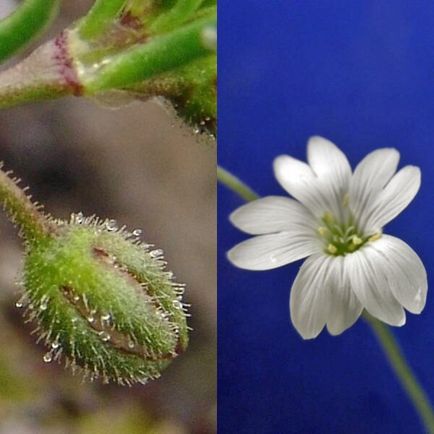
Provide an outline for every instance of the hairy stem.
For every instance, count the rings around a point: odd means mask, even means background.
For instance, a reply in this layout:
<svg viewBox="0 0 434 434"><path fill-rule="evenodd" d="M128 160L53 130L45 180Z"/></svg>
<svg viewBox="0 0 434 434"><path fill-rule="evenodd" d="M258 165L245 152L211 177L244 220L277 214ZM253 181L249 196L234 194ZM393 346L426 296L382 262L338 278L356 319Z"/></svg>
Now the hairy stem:
<svg viewBox="0 0 434 434"><path fill-rule="evenodd" d="M31 244L42 240L49 236L53 229L52 225L44 215L40 211L40 207L32 202L30 196L27 196L24 191L17 184L18 181L10 177L11 172L5 172L0 167L0 202L7 213L10 219L20 230L20 234L27 242Z"/></svg>
<svg viewBox="0 0 434 434"><path fill-rule="evenodd" d="M434 413L427 395L418 381L413 371L407 361L389 327L365 312L363 316L376 336L383 351L398 379L401 385L407 394L425 426L427 433L434 434ZM227 187L243 199L247 201L252 201L260 197L244 183L225 169L218 167L217 176L218 181Z"/></svg>
<svg viewBox="0 0 434 434"><path fill-rule="evenodd" d="M17 10L8 17L0 21L0 62L3 61L14 54L40 33L57 13L60 0L25 0L17 9Z"/></svg>

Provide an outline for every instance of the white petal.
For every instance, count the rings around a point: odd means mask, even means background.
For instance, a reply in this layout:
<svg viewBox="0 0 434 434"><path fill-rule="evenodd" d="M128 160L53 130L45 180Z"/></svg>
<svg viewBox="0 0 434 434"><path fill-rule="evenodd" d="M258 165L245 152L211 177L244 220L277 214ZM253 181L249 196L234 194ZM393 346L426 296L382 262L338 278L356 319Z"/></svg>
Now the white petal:
<svg viewBox="0 0 434 434"><path fill-rule="evenodd" d="M395 175L381 192L371 206L371 210L366 218L365 226L365 230L372 233L376 232L393 219L406 208L416 195L420 187L421 179L420 169L414 166L406 166Z"/></svg>
<svg viewBox="0 0 434 434"><path fill-rule="evenodd" d="M254 235L264 234L289 230L307 234L313 235L318 227L318 224L313 216L305 207L295 200L284 197L272 196L259 199L242 206L233 212L230 216L230 220L236 227L245 232Z"/></svg>
<svg viewBox="0 0 434 434"><path fill-rule="evenodd" d="M416 253L403 241L397 238L387 235L383 235L379 240L375 241L372 245L379 253L382 257L386 267L388 283L395 298L409 311L413 313L418 314L422 311L425 305L427 293L427 276L426 271L422 262Z"/></svg>
<svg viewBox="0 0 434 434"><path fill-rule="evenodd" d="M325 185L320 183L315 175L309 165L301 161L286 155L278 156L274 161L274 170L276 178L283 188L292 196L304 205L317 217L322 217L326 211L332 211L330 203L327 196Z"/></svg>
<svg viewBox="0 0 434 434"><path fill-rule="evenodd" d="M369 212L371 203L375 200L380 192L396 171L399 161L399 153L394 149L379 149L367 155L357 166L351 179L349 193L349 206L355 216L357 217L360 229L364 230L364 225L366 218L362 212Z"/></svg>
<svg viewBox="0 0 434 434"><path fill-rule="evenodd" d="M334 335L338 335L353 325L359 317L363 309L362 305L351 288L351 283L347 272L344 266L344 257L340 256L335 258L332 264L332 271L330 275L331 279L329 283L330 289L330 304L327 322L327 328L330 334Z"/></svg>
<svg viewBox="0 0 434 434"><path fill-rule="evenodd" d="M387 278L388 272L388 265L383 255L378 252L373 246L374 242L349 255L345 256L345 267L351 282L352 289L363 306L370 314L388 324L396 326L402 326L405 322L405 312L392 293L390 284Z"/></svg>
<svg viewBox="0 0 434 434"><path fill-rule="evenodd" d="M257 236L240 243L231 249L227 254L229 260L237 267L252 270L266 270L276 268L304 258L321 250L321 243L316 239L302 234L285 232L263 235Z"/></svg>
<svg viewBox="0 0 434 434"><path fill-rule="evenodd" d="M303 263L295 280L292 287L290 297L290 311L292 323L300 335L305 339L311 339L316 337L322 330L326 322L328 314L330 299L328 286L326 284L330 270L330 264L334 257L322 254L318 254L310 257Z"/></svg>
<svg viewBox="0 0 434 434"><path fill-rule="evenodd" d="M309 138L307 155L309 164L318 178L330 180L335 190L341 192L343 188L347 189L349 180L351 175L351 168L345 154L334 144L330 141L324 138L317 136Z"/></svg>

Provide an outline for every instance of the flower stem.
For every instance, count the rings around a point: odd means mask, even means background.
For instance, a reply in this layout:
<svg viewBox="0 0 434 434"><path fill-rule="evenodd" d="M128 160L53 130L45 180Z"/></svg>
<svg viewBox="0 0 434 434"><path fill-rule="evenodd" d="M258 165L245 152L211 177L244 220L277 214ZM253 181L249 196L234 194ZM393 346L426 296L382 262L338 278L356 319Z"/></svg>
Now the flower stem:
<svg viewBox="0 0 434 434"><path fill-rule="evenodd" d="M218 166L217 169L217 178L219 182L234 192L239 196L246 201L252 201L258 199L259 195L252 190L249 186L244 183L238 178L222 167Z"/></svg>
<svg viewBox="0 0 434 434"><path fill-rule="evenodd" d="M414 373L405 358L396 339L393 335L389 327L365 312L363 316L366 322L370 325L384 352L393 370L400 381L402 386L410 398L419 415L423 421L428 432L434 434L434 413L432 409L427 395L416 378Z"/></svg>
<svg viewBox="0 0 434 434"><path fill-rule="evenodd" d="M19 227L21 236L30 244L43 240L52 232L52 226L49 220L42 214L38 205L33 203L30 197L25 194L25 191L18 187L17 180L13 179L9 176L11 172L5 172L0 167L0 202L14 224Z"/></svg>
<svg viewBox="0 0 434 434"><path fill-rule="evenodd" d="M434 413L426 393L416 378L414 373L408 363L389 327L365 312L363 316L366 321L370 326L374 333L401 385L409 397L425 426L427 433L434 434ZM217 167L217 180L245 200L252 201L260 197L243 182L231 173L221 167Z"/></svg>
<svg viewBox="0 0 434 434"><path fill-rule="evenodd" d="M60 0L25 0L11 15L0 21L0 62L11 56L40 33L57 13L60 2Z"/></svg>

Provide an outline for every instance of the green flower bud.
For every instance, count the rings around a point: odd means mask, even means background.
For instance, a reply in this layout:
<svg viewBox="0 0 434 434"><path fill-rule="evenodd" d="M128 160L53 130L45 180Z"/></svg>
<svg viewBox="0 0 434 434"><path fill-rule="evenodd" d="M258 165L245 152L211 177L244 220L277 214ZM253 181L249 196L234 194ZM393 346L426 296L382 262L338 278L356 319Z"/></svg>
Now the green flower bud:
<svg viewBox="0 0 434 434"><path fill-rule="evenodd" d="M73 215L69 223L56 222L56 234L39 243L29 245L25 259L23 284L26 292L28 318L38 323L37 332L49 349L44 359L47 363L65 356L67 363L75 370L80 366L87 378L93 379L101 377L105 383L112 380L121 384L144 383L149 379L157 378L170 361L185 350L188 342L186 315L182 301L183 286L173 282L172 273L166 271L161 249L151 250L149 246L140 242L137 230L132 233L117 228L113 220L100 221L95 218L85 218L80 214Z"/></svg>
<svg viewBox="0 0 434 434"><path fill-rule="evenodd" d="M145 383L150 379L158 378L161 372L175 357L186 349L188 340L185 306L182 302L183 286L174 281L173 274L167 271L162 251L140 241L140 229L129 233L124 227L118 228L114 220L101 220L94 217L84 218L82 214L73 214L69 222L54 220L42 215L40 211L6 174L0 170L0 199L13 222L20 227L20 233L25 239L26 250L23 275L24 296L17 302L17 307L25 308L25 314L29 320L38 324L35 332L48 348L43 361L48 362L64 359L74 372L81 371L90 381L99 378L106 383L112 381L121 384Z"/></svg>

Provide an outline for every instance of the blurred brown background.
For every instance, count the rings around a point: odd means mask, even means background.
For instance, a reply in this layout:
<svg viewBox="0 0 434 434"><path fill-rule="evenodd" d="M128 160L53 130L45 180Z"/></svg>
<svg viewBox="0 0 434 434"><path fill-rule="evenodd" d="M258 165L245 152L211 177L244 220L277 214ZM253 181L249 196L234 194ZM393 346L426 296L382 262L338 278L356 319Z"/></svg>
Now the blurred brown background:
<svg viewBox="0 0 434 434"><path fill-rule="evenodd" d="M92 101L74 98L67 99L0 111L0 159L30 186L34 199L45 204L46 210L55 216L68 219L71 213L81 211L85 214L113 218L132 229L141 227L145 241L164 249L169 268L175 273L179 281L187 284L185 301L192 304L190 324L193 329L189 350L173 362L160 379L145 386L123 387L83 383L80 377L74 377L61 365L43 363L45 350L30 333L33 325L24 323L15 304L21 290L15 283L19 275L22 247L14 229L1 214L0 221L0 434L95 433L205 434L215 432L216 370L216 254L215 146L211 141L193 134L156 102L137 103L114 110L105 108ZM45 39L85 12L91 1L64 1L61 15Z"/></svg>

